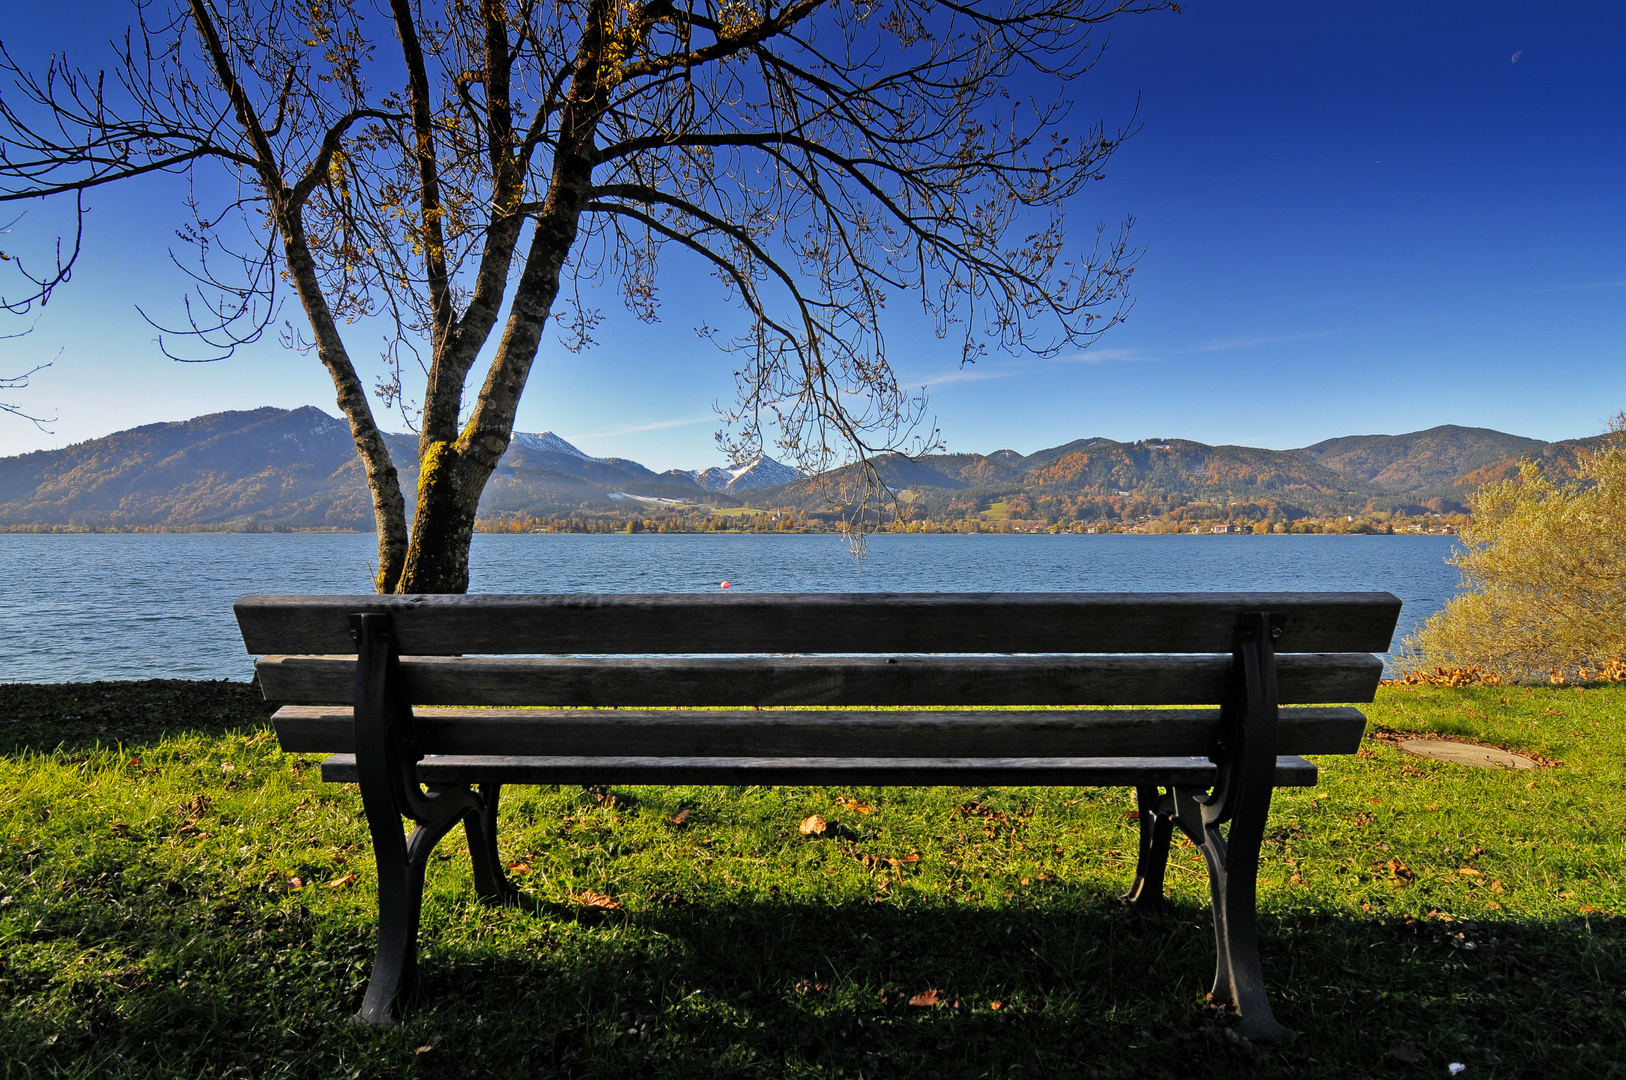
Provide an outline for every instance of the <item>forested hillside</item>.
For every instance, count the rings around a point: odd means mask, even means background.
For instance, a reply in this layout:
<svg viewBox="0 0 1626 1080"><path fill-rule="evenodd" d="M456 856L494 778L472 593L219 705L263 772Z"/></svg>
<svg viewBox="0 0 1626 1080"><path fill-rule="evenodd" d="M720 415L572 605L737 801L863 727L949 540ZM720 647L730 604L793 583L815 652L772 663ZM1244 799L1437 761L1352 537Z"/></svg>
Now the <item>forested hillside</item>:
<svg viewBox="0 0 1626 1080"><path fill-rule="evenodd" d="M1291 451L1211 445L1176 438L1122 442L1088 437L1024 456L1012 450L883 458L876 464L895 500L886 510L917 522L1020 521L1055 526L1157 522L1185 526L1206 522L1291 522L1317 516L1460 514L1477 485L1510 474L1521 458L1532 458L1555 477L1573 474L1577 453L1597 438L1548 443L1485 429L1445 426L1399 436L1350 436ZM221 413L180 422L149 425L57 450L0 459L0 528L371 529L370 503L346 425L316 408ZM738 520L758 509L780 511L802 524L832 523L849 513L863 485L853 469L807 479L766 456L732 469L655 472L626 458L592 458L556 435L520 433L485 491L481 514L492 525L539 527L567 520L598 528L658 518L696 523ZM395 434L390 442L407 488L415 484L415 437Z"/></svg>

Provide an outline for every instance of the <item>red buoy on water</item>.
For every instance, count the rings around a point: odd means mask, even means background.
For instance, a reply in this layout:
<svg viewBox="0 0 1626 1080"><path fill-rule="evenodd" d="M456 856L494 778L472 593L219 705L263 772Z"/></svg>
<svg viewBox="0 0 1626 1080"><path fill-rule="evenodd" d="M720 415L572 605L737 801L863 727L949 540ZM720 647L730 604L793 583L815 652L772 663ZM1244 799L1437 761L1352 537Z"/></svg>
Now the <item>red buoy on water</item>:
<svg viewBox="0 0 1626 1080"><path fill-rule="evenodd" d="M726 590L731 587L731 583L729 581L725 580L721 582L721 588Z"/></svg>

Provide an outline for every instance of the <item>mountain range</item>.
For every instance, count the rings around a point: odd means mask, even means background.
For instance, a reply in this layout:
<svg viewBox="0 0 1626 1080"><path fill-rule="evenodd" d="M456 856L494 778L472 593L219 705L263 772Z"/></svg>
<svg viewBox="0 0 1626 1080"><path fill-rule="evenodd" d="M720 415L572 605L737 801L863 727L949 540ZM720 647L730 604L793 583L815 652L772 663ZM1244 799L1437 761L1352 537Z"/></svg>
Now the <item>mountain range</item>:
<svg viewBox="0 0 1626 1080"><path fill-rule="evenodd" d="M1445 426L1404 435L1336 437L1295 451L1209 445L1175 438L1121 442L1093 437L1024 455L1012 451L884 457L875 462L885 483L920 517L955 521L1001 505L1014 517L1225 516L1236 504L1273 508L1284 517L1376 510L1459 512L1477 485L1510 474L1521 458L1534 459L1556 476L1573 472L1577 452L1602 437L1548 443L1486 429ZM371 530L371 504L346 423L312 407L229 412L138 427L64 448L0 458L0 527L171 528L233 529L318 528ZM591 457L552 432L517 433L481 499L482 518L507 519L725 509L751 505L827 510L859 484L852 469L812 479L764 455L739 467L656 472L628 459ZM407 491L416 485L416 436L387 436Z"/></svg>

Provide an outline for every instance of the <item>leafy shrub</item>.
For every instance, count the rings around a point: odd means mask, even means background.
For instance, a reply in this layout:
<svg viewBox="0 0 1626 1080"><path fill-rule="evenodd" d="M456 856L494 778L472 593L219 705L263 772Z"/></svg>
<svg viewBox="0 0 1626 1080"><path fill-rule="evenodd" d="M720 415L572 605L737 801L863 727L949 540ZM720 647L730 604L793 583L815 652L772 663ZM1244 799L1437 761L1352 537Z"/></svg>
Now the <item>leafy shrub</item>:
<svg viewBox="0 0 1626 1080"><path fill-rule="evenodd" d="M1463 550L1451 561L1461 569L1466 593L1454 599L1405 642L1403 666L1416 675L1432 670L1475 669L1515 681L1619 681L1626 669L1626 557L1626 413L1610 423L1614 436L1600 450L1582 455L1576 477L1556 483L1530 461L1522 461L1515 477L1483 486L1472 499L1472 521L1462 532Z"/></svg>

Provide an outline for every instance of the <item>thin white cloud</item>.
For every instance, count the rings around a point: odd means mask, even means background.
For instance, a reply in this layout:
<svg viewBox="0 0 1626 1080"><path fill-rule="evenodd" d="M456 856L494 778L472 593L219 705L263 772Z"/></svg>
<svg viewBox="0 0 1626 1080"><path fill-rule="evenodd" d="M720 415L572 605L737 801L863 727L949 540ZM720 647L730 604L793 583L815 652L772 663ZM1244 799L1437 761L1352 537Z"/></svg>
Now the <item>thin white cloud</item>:
<svg viewBox="0 0 1626 1080"><path fill-rule="evenodd" d="M1238 350L1279 343L1323 338L1340 332L1335 329L1316 332L1282 335L1263 335L1213 340L1205 344L1191 347L1192 352L1202 352Z"/></svg>
<svg viewBox="0 0 1626 1080"><path fill-rule="evenodd" d="M717 419L713 416L708 415L682 419L659 421L603 432L573 436L573 441L588 441L622 436L630 434L661 430L707 422Z"/></svg>
<svg viewBox="0 0 1626 1080"><path fill-rule="evenodd" d="M1005 378L1033 373L1041 363L1067 363L1090 364L1157 362L1154 357L1149 357L1134 349L1092 349L1081 353L1050 358L1046 360L1006 361L996 362L998 366L982 367L967 367L940 374L898 378L901 385L930 387L962 382L974 382Z"/></svg>
<svg viewBox="0 0 1626 1080"><path fill-rule="evenodd" d="M924 378L919 377L907 379L900 378L899 382L904 385L929 387L961 382L970 382L1004 378L1018 374L1018 371L1009 367L1003 367L996 369L965 368L938 375L931 375Z"/></svg>
<svg viewBox="0 0 1626 1080"><path fill-rule="evenodd" d="M1157 362L1155 358L1147 356L1137 349L1090 349L1083 352L1067 356L1060 356L1053 358L1052 362L1091 364L1120 363L1144 363Z"/></svg>

